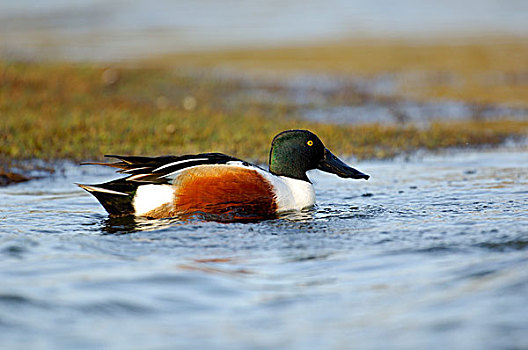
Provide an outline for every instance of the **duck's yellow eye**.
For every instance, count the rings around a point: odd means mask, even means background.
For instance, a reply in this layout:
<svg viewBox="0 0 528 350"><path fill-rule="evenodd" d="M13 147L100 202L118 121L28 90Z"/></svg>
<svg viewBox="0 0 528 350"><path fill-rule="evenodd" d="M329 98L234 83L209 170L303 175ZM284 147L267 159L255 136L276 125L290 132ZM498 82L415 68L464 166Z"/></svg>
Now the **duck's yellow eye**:
<svg viewBox="0 0 528 350"><path fill-rule="evenodd" d="M307 145L309 146L313 146L314 142L312 140L308 140L310 141L307 141Z"/></svg>

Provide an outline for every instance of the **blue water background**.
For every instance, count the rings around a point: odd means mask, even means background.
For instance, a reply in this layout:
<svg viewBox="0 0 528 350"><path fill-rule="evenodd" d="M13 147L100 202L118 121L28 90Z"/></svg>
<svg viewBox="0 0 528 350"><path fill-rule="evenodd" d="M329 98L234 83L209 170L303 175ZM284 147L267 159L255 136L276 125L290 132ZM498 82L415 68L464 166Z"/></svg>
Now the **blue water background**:
<svg viewBox="0 0 528 350"><path fill-rule="evenodd" d="M112 170L88 166L64 165L64 172L37 180L0 189L0 347L4 348L124 348L299 349L398 348L519 349L528 347L528 154L525 149L487 152L450 152L438 155L424 154L388 161L350 162L373 177L368 181L346 180L320 173L311 174L317 193L317 208L261 223L231 224L198 221L109 219L94 198L75 186L74 182L92 183L113 178Z"/></svg>

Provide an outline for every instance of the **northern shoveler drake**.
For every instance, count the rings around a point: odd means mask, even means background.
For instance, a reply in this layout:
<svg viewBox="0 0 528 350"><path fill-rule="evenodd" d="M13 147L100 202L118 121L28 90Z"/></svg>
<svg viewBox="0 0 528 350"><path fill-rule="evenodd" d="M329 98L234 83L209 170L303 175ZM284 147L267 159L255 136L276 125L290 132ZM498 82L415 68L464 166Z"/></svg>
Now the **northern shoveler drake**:
<svg viewBox="0 0 528 350"><path fill-rule="evenodd" d="M234 157L219 153L205 153L193 155L149 157L107 155L120 161L112 163L84 163L109 166L121 169L119 173L127 174L127 177L96 185L78 185L83 189L94 195L111 216L133 215L154 218L174 217L203 214L230 220L257 220L277 217L278 213L294 210L299 210L313 206L315 202L315 194L311 183L306 174L308 170L316 169L335 174L344 178L363 179L367 180L369 176L347 165L331 153L316 135L306 130L287 130L276 135L272 141L269 159L269 171Z"/></svg>

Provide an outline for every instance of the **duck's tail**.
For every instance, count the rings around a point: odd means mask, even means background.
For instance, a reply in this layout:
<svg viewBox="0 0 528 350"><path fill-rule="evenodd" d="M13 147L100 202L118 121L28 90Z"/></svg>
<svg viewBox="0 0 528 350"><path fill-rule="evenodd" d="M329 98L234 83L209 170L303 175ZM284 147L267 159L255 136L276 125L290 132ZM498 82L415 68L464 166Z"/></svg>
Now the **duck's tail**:
<svg viewBox="0 0 528 350"><path fill-rule="evenodd" d="M96 185L76 184L94 196L111 216L121 216L134 215L135 211L133 204L133 199L136 193L138 187L138 183L131 182L124 179L118 179L116 180Z"/></svg>

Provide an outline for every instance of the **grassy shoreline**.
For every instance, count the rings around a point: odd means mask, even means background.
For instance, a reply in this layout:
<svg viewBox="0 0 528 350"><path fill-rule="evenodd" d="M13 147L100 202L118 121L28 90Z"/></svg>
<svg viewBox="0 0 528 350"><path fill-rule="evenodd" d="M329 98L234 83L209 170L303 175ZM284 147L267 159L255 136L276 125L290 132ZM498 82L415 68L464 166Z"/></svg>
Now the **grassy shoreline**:
<svg viewBox="0 0 528 350"><path fill-rule="evenodd" d="M246 71L262 71L267 74L274 72L280 74L295 74L301 72L321 73L339 77L352 76L371 78L382 75L388 75L397 80L400 94L417 99L451 99L479 103L502 103L510 105L528 107L528 39L522 37L498 36L492 37L445 39L438 38L429 41L377 39L373 38L361 40L353 39L295 47L281 47L270 49L231 50L183 54L171 54L144 61L144 65L171 67L221 67Z"/></svg>
<svg viewBox="0 0 528 350"><path fill-rule="evenodd" d="M271 139L277 132L292 128L305 128L316 132L335 153L360 158L386 158L420 149L436 149L450 147L476 147L480 145L498 145L511 138L525 138L528 134L528 119L510 120L507 115L495 120L435 121L423 129L409 124L382 125L378 124L340 125L307 121L287 104L260 104L250 100L234 103L225 102L232 96L244 96L246 87L235 81L218 79L208 74L186 74L188 67L199 67L205 72L212 67L236 67L241 70L264 68L278 72L293 70L292 72L321 70L331 76L336 73L372 75L411 71L413 67L429 74L447 73L469 79L469 83L447 87L433 82L430 87L422 89L417 98L457 98L469 101L498 102L528 107L526 83L521 79L528 70L528 52L524 41L499 46L486 44L459 47L433 46L411 47L399 44L362 46L340 45L258 51L246 51L174 56L128 65L99 65L87 64L0 61L0 169L7 173L14 162L35 159L50 161L57 159L79 160L96 160L109 153L156 155L215 151L227 153L258 162L266 162ZM522 80L504 81L491 99L487 81L479 78L490 72L503 76L516 77ZM403 84L400 92L408 96L416 95ZM445 62L441 61L446 49L453 57ZM352 90L346 98L357 98ZM411 56L416 56L415 62L408 62Z"/></svg>

